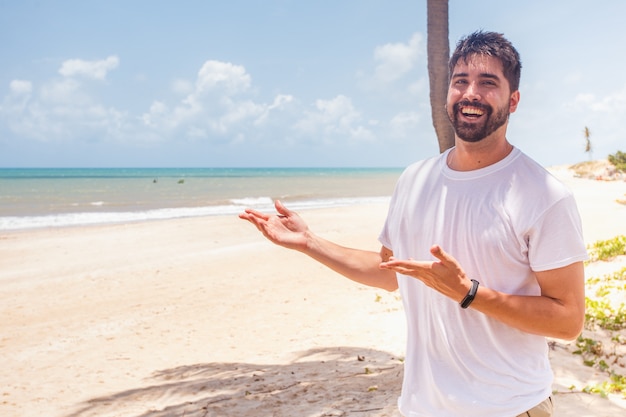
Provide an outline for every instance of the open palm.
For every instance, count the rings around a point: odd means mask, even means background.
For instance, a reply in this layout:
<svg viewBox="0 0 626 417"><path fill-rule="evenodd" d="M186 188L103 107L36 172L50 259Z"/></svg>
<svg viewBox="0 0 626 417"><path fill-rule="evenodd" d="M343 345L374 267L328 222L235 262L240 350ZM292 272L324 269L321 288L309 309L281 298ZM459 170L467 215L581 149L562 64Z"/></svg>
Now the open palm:
<svg viewBox="0 0 626 417"><path fill-rule="evenodd" d="M245 212L239 215L240 218L249 221L257 227L267 239L276 244L290 249L301 250L305 249L306 243L306 236L309 230L307 225L297 213L290 210L283 206L281 202L277 200L275 203L277 214L267 214L251 209L246 209Z"/></svg>

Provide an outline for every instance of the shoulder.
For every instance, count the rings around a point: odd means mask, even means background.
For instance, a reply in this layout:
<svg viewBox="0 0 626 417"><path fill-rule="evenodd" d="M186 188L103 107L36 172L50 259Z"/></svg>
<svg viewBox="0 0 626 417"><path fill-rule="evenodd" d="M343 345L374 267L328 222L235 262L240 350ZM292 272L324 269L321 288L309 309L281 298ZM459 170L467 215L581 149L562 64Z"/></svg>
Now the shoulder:
<svg viewBox="0 0 626 417"><path fill-rule="evenodd" d="M515 179L515 183L523 190L532 193L535 199L546 199L554 202L573 195L568 187L545 168L527 155L520 151L519 155L511 166L512 171L511 173Z"/></svg>
<svg viewBox="0 0 626 417"><path fill-rule="evenodd" d="M506 209L515 220L518 230L527 233L532 230L545 229L537 226L544 224L551 224L558 229L565 227L570 228L571 223L562 223L566 221L579 225L578 211L574 195L568 187L540 164L524 154L520 154L515 163L511 165L509 175L509 183L506 201Z"/></svg>

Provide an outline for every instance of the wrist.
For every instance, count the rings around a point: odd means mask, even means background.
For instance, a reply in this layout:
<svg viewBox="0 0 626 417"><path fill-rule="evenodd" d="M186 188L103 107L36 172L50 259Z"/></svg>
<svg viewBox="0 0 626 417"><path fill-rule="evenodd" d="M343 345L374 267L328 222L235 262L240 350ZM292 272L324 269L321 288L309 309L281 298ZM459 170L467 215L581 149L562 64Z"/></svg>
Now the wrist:
<svg viewBox="0 0 626 417"><path fill-rule="evenodd" d="M313 253L319 252L322 245L319 240L318 236L316 235L308 229L303 232L303 241L300 248L298 250L303 253L309 255Z"/></svg>
<svg viewBox="0 0 626 417"><path fill-rule="evenodd" d="M464 309L468 308L470 304L474 301L479 286L479 282L476 280L472 279L470 284L472 284L464 298L459 302L460 306Z"/></svg>

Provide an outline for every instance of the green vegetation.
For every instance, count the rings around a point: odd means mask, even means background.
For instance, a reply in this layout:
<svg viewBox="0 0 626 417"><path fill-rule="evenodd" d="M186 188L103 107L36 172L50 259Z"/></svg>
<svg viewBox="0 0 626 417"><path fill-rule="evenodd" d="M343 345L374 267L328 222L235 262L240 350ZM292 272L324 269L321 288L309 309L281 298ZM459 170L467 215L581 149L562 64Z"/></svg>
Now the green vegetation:
<svg viewBox="0 0 626 417"><path fill-rule="evenodd" d="M623 354L618 353L618 348L626 345L626 340L619 333L611 338L608 346L601 341L588 337L579 336L576 342L576 349L573 354L581 355L584 365L595 368L607 375L607 379L598 383L585 386L581 391L592 394L598 394L604 397L611 393L622 393L626 398L626 376L616 372L616 368L623 368ZM624 329L624 310L623 304L616 315L605 303L597 304L591 303L588 309L586 327L598 326L610 330Z"/></svg>
<svg viewBox="0 0 626 417"><path fill-rule="evenodd" d="M616 154L609 155L608 158L609 162L616 167L616 169L622 172L626 172L626 153L617 150Z"/></svg>
<svg viewBox="0 0 626 417"><path fill-rule="evenodd" d="M609 393L621 393L626 397L626 376L612 373L609 380L595 385L587 386L583 389L583 392L598 394L604 397L607 397Z"/></svg>
<svg viewBox="0 0 626 417"><path fill-rule="evenodd" d="M611 274L606 275L603 277L590 277L586 279L587 285L591 285L602 284L597 286L595 293L595 297L602 297L607 295L614 291L618 290L626 291L626 267L622 268L622 269Z"/></svg>
<svg viewBox="0 0 626 417"><path fill-rule="evenodd" d="M623 302L616 308L609 302L605 300L597 300L586 297L585 302L586 310L585 314L586 326L592 329L594 325L606 330L620 330L626 328L626 307Z"/></svg>
<svg viewBox="0 0 626 417"><path fill-rule="evenodd" d="M602 342L589 338L584 338L581 334L578 338L576 342L577 350L573 352L574 354L585 355L590 355L599 356L603 354L603 347ZM591 362L595 363L595 361L584 361L587 362Z"/></svg>
<svg viewBox="0 0 626 417"><path fill-rule="evenodd" d="M619 335L611 339L612 345L612 349L607 349L601 341L581 336L577 339L576 344L577 349L573 353L582 356L584 365L595 368L607 374L607 379L598 383L585 386L581 391L592 394L599 394L604 397L611 393L622 393L626 398L626 376L618 373L611 369L611 364L615 368L622 367L619 364L620 356L617 352L617 346L626 344L622 337ZM576 389L572 386L570 390Z"/></svg>
<svg viewBox="0 0 626 417"><path fill-rule="evenodd" d="M610 260L617 256L626 255L626 236L621 235L612 239L594 242L589 248L590 261L605 261Z"/></svg>
<svg viewBox="0 0 626 417"><path fill-rule="evenodd" d="M626 365L626 306L623 301L626 297L626 266L619 270L601 277L589 277L586 281L586 291L588 295L585 299L585 329L575 342L575 347L572 353L581 356L584 365L593 368L603 375L598 382L591 383L581 389L584 393L597 394L605 397L611 394L622 394L626 399L626 376L624 372ZM612 239L596 242L590 246L589 250L592 261L605 261L610 260L617 256L626 254L626 236L619 236ZM573 385L569 390L576 390Z"/></svg>

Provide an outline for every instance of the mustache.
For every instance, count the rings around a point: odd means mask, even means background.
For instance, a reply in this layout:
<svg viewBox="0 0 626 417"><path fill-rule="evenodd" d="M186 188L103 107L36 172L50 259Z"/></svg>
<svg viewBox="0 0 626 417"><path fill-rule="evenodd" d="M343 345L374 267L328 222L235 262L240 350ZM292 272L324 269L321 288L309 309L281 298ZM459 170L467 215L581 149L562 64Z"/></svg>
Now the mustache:
<svg viewBox="0 0 626 417"><path fill-rule="evenodd" d="M490 105L477 102L472 102L466 99L461 101L454 104L452 109L456 112L458 112L459 111L461 107L470 107L477 108L483 110L487 113L491 113L493 110L491 106Z"/></svg>

